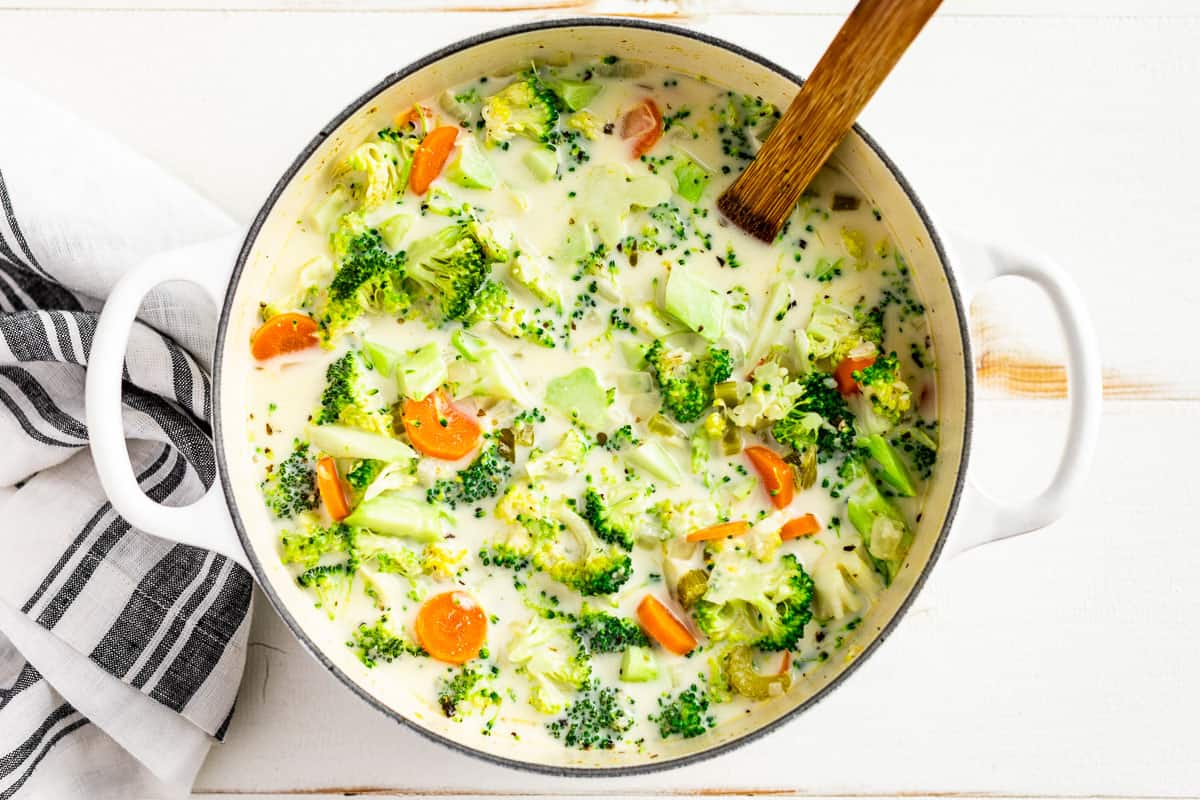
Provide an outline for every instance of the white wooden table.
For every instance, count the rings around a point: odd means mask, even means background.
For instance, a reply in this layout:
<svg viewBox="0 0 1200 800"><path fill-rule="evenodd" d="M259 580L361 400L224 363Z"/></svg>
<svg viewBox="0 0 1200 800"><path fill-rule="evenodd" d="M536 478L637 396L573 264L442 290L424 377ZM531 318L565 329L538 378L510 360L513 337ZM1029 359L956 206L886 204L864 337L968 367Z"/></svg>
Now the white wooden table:
<svg viewBox="0 0 1200 800"><path fill-rule="evenodd" d="M1092 306L1109 370L1103 438L1086 496L1065 520L1040 533L972 552L944 564L894 637L839 692L782 730L734 754L678 771L619 781L555 780L492 768L437 747L362 704L308 657L265 602L257 602L247 674L227 742L214 750L196 785L200 797L338 796L352 790L380 794L544 794L783 793L891 796L917 794L1200 796L1200 494L1196 479L1200 436L1200 368L1195 327L1200 310L1200 5L1182 0L951 0L870 107L862 122L898 162L942 225L1053 253L1071 268ZM388 72L437 46L488 28L557 14L630 12L659 17L732 39L801 72L808 71L850 5L849 1L623 0L511 0L461 0L473 9L439 9L435 0L221 0L214 9L200 0L0 0L0 71L17 77L115 133L186 179L244 222L302 144L348 100ZM1014 494L1032 492L1048 475L1064 421L1057 347L1044 305L1019 284L995 286L977 308L985 378L973 473L989 487Z"/></svg>

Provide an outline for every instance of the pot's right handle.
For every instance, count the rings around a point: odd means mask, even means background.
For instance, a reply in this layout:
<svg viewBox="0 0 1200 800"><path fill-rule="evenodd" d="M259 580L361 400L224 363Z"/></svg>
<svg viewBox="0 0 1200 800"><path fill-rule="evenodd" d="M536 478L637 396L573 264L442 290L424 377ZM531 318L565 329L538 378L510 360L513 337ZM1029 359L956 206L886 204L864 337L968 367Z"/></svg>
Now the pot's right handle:
<svg viewBox="0 0 1200 800"><path fill-rule="evenodd" d="M131 525L160 538L217 552L236 561L253 574L232 522L218 478L199 501L184 507L165 506L150 499L140 488L129 459L122 416L122 383L127 343L140 306L151 290L167 281L186 281L202 286L219 309L240 239L229 238L167 252L150 258L126 274L113 286L98 321L89 356L85 389L86 418L91 451L101 485L114 509Z"/></svg>
<svg viewBox="0 0 1200 800"><path fill-rule="evenodd" d="M969 304L972 297L989 282L1002 276L1017 276L1031 281L1046 293L1059 319L1067 347L1067 369L1070 415L1063 453L1049 485L1036 496L1025 501L1006 503L995 500L969 479L962 514L948 545L951 553L964 551L979 545L1043 528L1061 517L1080 490L1089 470L1099 436L1102 405L1102 371L1098 340L1079 289L1061 267L1045 255L1014 251L960 237L951 238L951 261L961 282L964 301Z"/></svg>

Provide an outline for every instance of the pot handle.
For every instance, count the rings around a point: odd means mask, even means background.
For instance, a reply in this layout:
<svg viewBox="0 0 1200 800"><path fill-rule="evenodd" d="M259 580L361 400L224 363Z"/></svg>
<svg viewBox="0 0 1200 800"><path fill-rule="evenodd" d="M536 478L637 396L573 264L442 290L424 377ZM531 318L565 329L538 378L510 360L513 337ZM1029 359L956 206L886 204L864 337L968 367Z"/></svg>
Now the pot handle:
<svg viewBox="0 0 1200 800"><path fill-rule="evenodd" d="M162 506L145 495L138 484L129 459L122 416L122 384L126 347L141 303L154 287L169 281L188 281L203 288L219 310L223 300L229 276L241 239L231 237L154 255L122 277L114 286L99 317L88 362L85 391L86 416L91 452L101 484L114 509L134 527L168 540L221 553L254 573L234 529L218 479L196 503L181 507Z"/></svg>
<svg viewBox="0 0 1200 800"><path fill-rule="evenodd" d="M1062 456L1049 485L1032 499L1010 503L998 501L969 479L965 495L962 519L948 543L950 553L958 553L985 544L1043 528L1062 516L1082 487L1088 473L1099 436L1102 405L1102 369L1098 341L1079 288L1056 262L1041 254L1025 251L1018 252L964 238L951 238L952 262L959 271L964 301L969 304L972 297L989 282L999 277L1014 276L1029 280L1046 293L1058 317L1067 348L1069 420Z"/></svg>

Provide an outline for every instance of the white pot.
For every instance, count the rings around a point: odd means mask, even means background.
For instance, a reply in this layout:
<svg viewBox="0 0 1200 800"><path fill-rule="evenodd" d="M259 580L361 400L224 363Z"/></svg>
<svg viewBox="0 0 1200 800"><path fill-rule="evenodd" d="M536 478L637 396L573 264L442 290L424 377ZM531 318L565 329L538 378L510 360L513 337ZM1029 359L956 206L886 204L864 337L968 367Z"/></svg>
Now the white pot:
<svg viewBox="0 0 1200 800"><path fill-rule="evenodd" d="M629 773L681 765L741 744L812 704L843 681L886 637L910 603L942 551L961 549L1037 529L1059 517L1083 480L1098 434L1102 378L1096 340L1077 290L1058 267L1047 259L968 243L949 250L909 186L878 145L857 128L837 148L832 160L883 213L897 246L907 256L926 311L938 359L937 392L940 439L939 460L906 566L864 620L847 650L853 659L831 659L811 672L785 697L756 705L754 712L699 738L664 742L659 758L607 751L523 750L504 737L482 737L431 710L402 687L388 684L362 666L282 565L276 551L276 536L262 503L245 428L250 335L258 321L258 304L276 255L282 252L298 218L322 189L325 170L402 108L451 86L539 56L569 52L653 61L678 72L707 76L734 89L785 107L798 90L799 79L779 66L728 43L683 29L629 20L581 19L529 24L485 34L448 47L391 76L353 102L312 140L278 183L252 225L238 253L234 242L212 244L207 258L178 252L152 260L129 274L111 293L96 332L87 381L87 419L98 472L113 505L132 525L165 538L218 551L250 568L271 603L308 649L347 686L382 711L447 744L502 764L564 774ZM1051 485L1035 499L1012 507L993 502L969 483L966 470L972 429L974 379L966 311L973 291L1000 275L1019 275L1043 287L1059 315L1068 346L1071 416L1064 452ZM154 285L179 278L205 286L222 312L215 362L214 427L220 479L200 502L185 508L162 507L141 493L128 462L120 416L120 383L125 344L141 299ZM194 274L195 263L228 264L233 273Z"/></svg>

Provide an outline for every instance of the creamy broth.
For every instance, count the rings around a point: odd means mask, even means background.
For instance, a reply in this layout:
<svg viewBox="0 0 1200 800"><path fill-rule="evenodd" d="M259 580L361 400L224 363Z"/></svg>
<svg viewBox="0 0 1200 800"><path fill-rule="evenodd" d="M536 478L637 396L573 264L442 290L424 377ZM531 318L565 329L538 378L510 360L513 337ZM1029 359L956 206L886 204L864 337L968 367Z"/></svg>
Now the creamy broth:
<svg viewBox="0 0 1200 800"><path fill-rule="evenodd" d="M297 577L356 557L346 588L311 593L377 680L403 686L433 714L449 714L469 735L514 738L525 748L606 747L655 753L664 737L699 734L786 692L802 692L805 673L823 660L848 657L850 634L900 564L921 510L936 438L935 361L920 303L884 220L857 186L831 168L821 173L774 245L760 243L719 219L714 200L746 164L778 113L760 100L730 94L716 83L630 62L583 58L565 65L539 65L538 79L559 108L552 147L523 133L495 142L501 110L488 98L528 75L490 76L423 102L427 112L373 142L395 143L403 161L429 127L459 125L454 152L426 195L401 189L371 205L371 175L358 164L329 173L329 194L299 224L264 303L264 318L292 311L320 321L325 345L260 360L250 376L248 431L271 503L293 443L311 441L331 365L352 350L362 376L368 420L351 420L410 444L396 408L405 387L382 369L418 363L412 352L433 343L446 370L440 391L482 428L481 442L460 459L401 459L357 491L362 459L338 457L335 464L350 506L397 495L442 513L444 537L433 545L385 533L389 547L411 550L417 574L405 574L346 543L297 560L296 538L332 528L328 503L277 519L281 553ZM386 253L406 252L410 272L422 240L470 218L506 251L490 268L524 316L471 323L469 330L516 374L518 401L477 386L484 370L463 353L462 321L442 319L441 296L409 277L410 308L370 311L343 325L329 311L329 282L352 256L338 250L370 228L387 232ZM526 526L498 505L524 491L581 520L588 488L634 510L629 577L613 592L583 596L536 562L516 570L496 563L496 543L526 542ZM678 598L680 578L694 570L745 568L759 586L784 563L793 555L813 593L802 635L779 648L743 636L712 637ZM845 372L846 420L809 419L817 476L780 509L744 448L760 446L790 460L785 480L795 482L814 465L773 432L813 379L854 358L859 370L884 366L894 352L900 382ZM635 682L622 674L623 652L583 654L570 633L585 606L635 624L646 595L656 597L698 640L692 653L677 656L652 637L633 652L648 654L657 674ZM461 667L417 652L416 615L427 599L457 588L487 612L486 645ZM681 420L664 402L661 376L641 360L654 340L701 360L710 347L727 351L732 370L696 419ZM579 720L596 689L577 690L580 672L565 680L536 675L546 653L568 654L625 712L612 727ZM590 367L607 401L601 424L547 400L554 380ZM487 449L511 450L509 474L494 496L445 503L465 487L452 480ZM662 136L638 159L629 117L649 97L660 111ZM729 653L746 647L767 697L751 699L730 685ZM730 520L748 522L748 532L711 542L688 542L687 535ZM588 444L585 455L556 470L547 460L573 435ZM850 518L848 499L873 491L888 513ZM561 312L527 286L529 270L539 270L562 299ZM679 485L636 456L652 446L672 461ZM784 525L810 513L820 530L780 541ZM692 279L683 311L669 297L675 271ZM720 309L718 332L698 324L696 308L710 302ZM396 637L364 648L363 628ZM700 720L678 720L671 709L696 710ZM522 642L533 641L534 661L522 664ZM625 549L603 541L600 548L619 560ZM459 160L464 147L488 167ZM306 464L326 453L310 442ZM551 687L531 704L539 679ZM865 333L881 317L882 338ZM847 458L867 474L846 472Z"/></svg>

